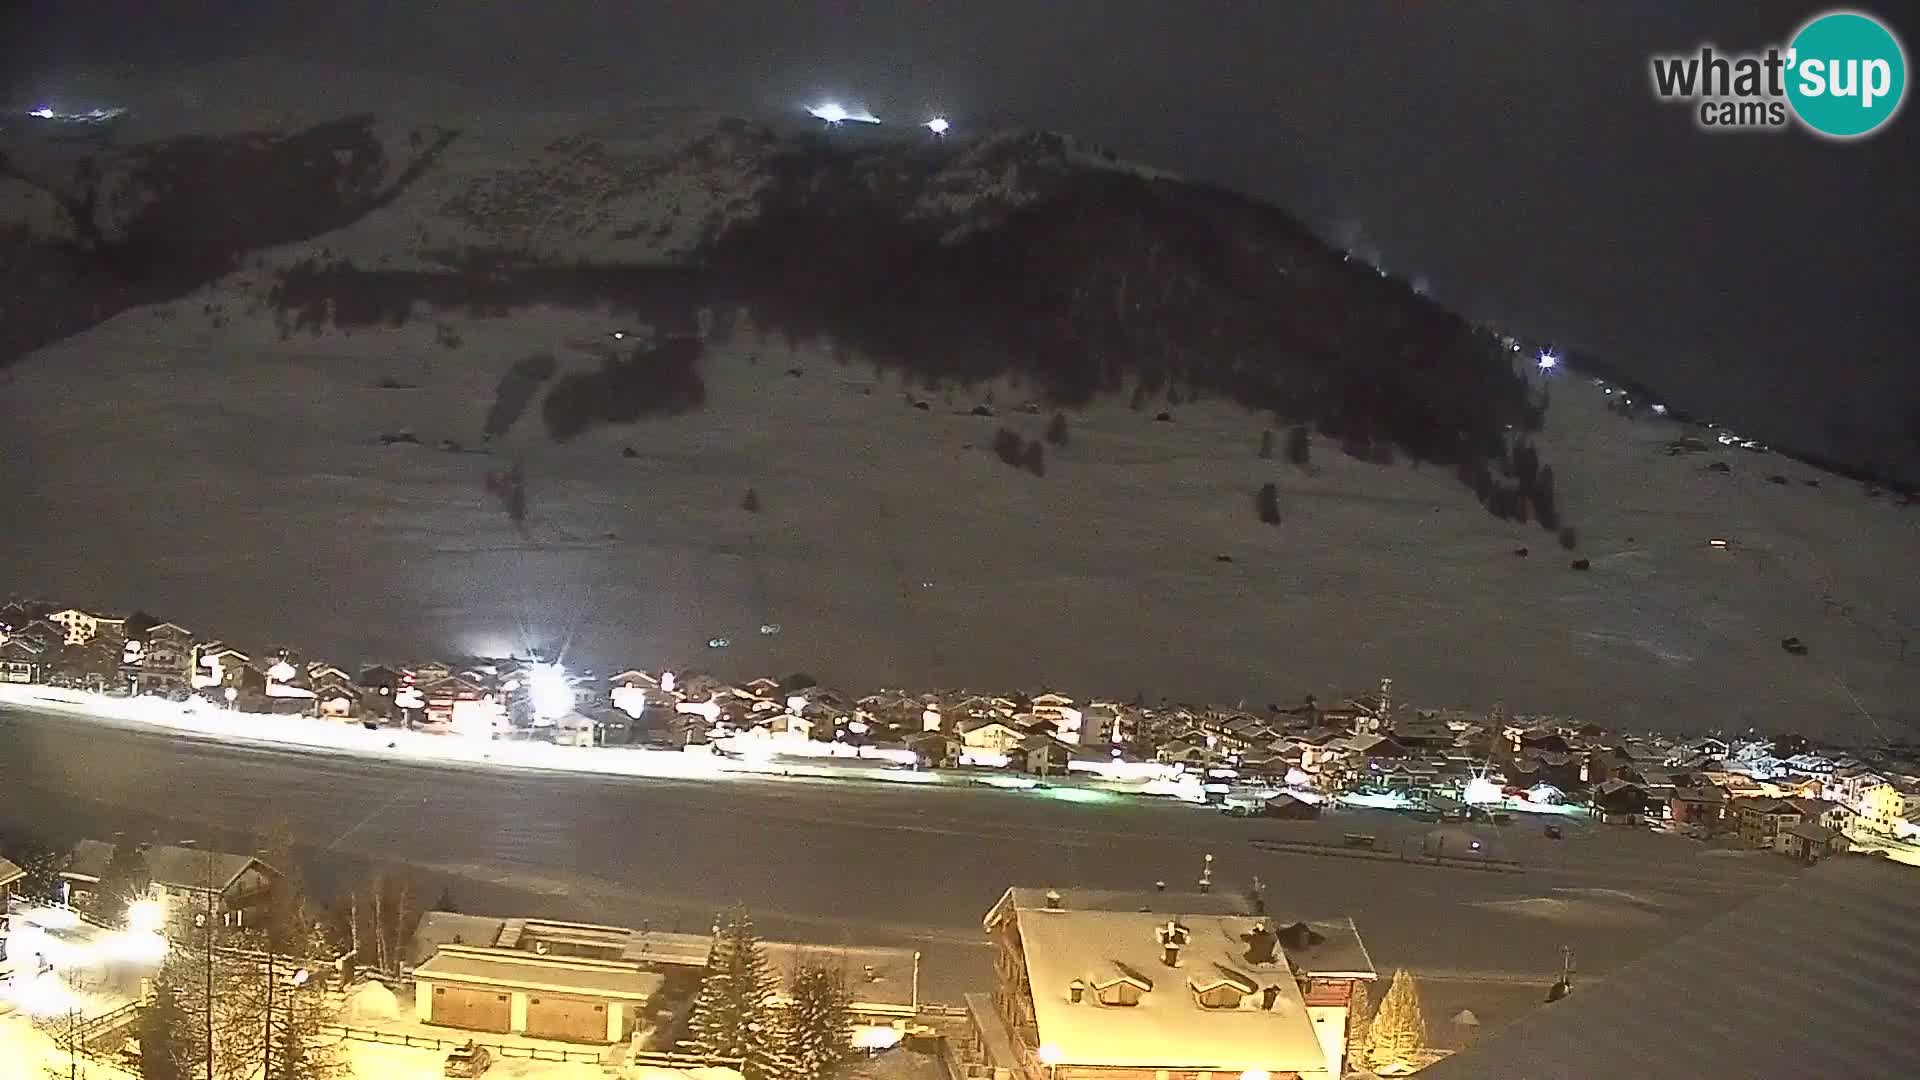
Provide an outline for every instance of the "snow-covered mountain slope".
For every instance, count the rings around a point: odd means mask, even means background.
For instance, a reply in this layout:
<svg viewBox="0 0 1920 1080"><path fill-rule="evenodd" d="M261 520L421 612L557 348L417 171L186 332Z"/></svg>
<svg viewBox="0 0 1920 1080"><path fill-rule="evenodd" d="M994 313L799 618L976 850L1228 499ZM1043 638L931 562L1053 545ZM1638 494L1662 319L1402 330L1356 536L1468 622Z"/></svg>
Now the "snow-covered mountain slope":
<svg viewBox="0 0 1920 1080"><path fill-rule="evenodd" d="M1278 210L1144 172L1055 136L1014 134L936 144L794 137L680 111L343 121L287 134L133 150L85 175L0 179L0 198L43 297L62 295L0 393L0 490L7 491L5 589L162 613L209 635L354 659L567 644L581 662L810 673L848 685L1055 685L1084 693L1278 701L1395 678L1410 698L1677 728L1748 726L1892 735L1914 722L1920 658L1904 652L1920 587L1904 565L1920 547L1914 513L1775 456L1667 456L1679 424L1617 416L1599 389L1558 371L1540 432L1542 388L1462 321L1334 254ZM1495 460L1523 438L1554 468L1555 515L1578 532L1577 551L1482 506L1526 504ZM1000 427L1039 441L1057 402L1066 402L1068 444L1043 443L1044 477L1007 467L990 449ZM1306 469L1256 453L1276 411L1320 426ZM516 525L487 483L518 463L528 508ZM143 263L209 219L190 266ZM1276 484L1281 524L1256 521L1254 491Z"/></svg>

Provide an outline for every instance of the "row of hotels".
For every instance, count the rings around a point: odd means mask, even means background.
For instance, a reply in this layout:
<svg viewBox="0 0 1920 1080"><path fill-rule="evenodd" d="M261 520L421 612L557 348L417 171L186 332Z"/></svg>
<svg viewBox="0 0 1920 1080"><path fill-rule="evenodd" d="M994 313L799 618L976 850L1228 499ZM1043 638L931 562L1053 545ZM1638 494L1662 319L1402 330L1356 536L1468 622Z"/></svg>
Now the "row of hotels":
<svg viewBox="0 0 1920 1080"><path fill-rule="evenodd" d="M39 684L123 695L157 695L262 716L297 715L445 733L448 737L681 750L763 759L852 759L891 767L1019 774L1053 783L1112 781L1149 794L1184 795L1284 816L1312 816L1328 798L1351 798L1449 817L1485 816L1494 803L1526 809L1576 805L1611 823L1652 823L1705 835L1719 833L1810 861L1843 849L1861 832L1902 841L1920 837L1920 758L1903 746L1816 748L1799 739L1640 736L1562 718L1508 716L1498 704L1482 714L1401 707L1387 678L1376 691L1344 700L1246 709L1036 694L885 690L855 697L802 676L733 682L696 672L630 669L602 678L535 659L494 658L345 668L282 648L249 652L170 622L138 622L51 604L14 601L0 607L0 683Z"/></svg>

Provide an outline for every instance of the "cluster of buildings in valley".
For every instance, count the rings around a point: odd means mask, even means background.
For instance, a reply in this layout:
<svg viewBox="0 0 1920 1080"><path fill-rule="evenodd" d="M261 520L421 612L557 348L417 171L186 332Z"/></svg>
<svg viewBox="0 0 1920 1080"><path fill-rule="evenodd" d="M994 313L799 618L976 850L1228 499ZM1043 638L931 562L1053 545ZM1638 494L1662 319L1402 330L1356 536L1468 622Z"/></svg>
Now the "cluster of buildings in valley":
<svg viewBox="0 0 1920 1080"><path fill-rule="evenodd" d="M1485 715L1402 707L1393 700L1392 682L1347 700L1251 710L1023 694L889 690L854 697L803 676L730 682L706 674L630 669L602 678L536 660L490 659L365 667L355 672L283 649L251 653L169 622L137 623L71 608L16 602L0 607L0 683L38 683L111 694L164 696L247 713L308 716L481 739L702 751L759 760L845 758L900 768L948 769L1048 783L1102 782L1226 804L1233 812L1310 817L1331 797L1461 819L1494 819L1504 810L1578 807L1610 823L1654 823L1703 835L1721 834L1812 862L1862 837L1906 842L1920 838L1920 750L1893 746L1820 753L1802 740L1691 738L1622 734L1596 724L1507 715L1497 703Z"/></svg>

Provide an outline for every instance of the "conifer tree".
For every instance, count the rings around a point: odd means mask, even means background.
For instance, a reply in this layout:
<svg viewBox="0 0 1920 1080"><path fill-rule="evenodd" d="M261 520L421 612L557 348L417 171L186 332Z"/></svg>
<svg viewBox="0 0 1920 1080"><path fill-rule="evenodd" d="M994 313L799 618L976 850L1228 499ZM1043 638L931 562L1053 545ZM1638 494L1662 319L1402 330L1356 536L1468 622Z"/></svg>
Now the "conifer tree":
<svg viewBox="0 0 1920 1080"><path fill-rule="evenodd" d="M1348 1053L1351 1065L1365 1066L1369 1060L1369 1046L1373 1017L1368 986L1365 982L1356 982L1353 986L1349 1007Z"/></svg>
<svg viewBox="0 0 1920 1080"><path fill-rule="evenodd" d="M153 1000L141 1010L137 1024L137 1037L140 1050L140 1074L144 1080L189 1080L194 1074L194 1058L187 1016L176 997L171 982L164 975L156 981Z"/></svg>
<svg viewBox="0 0 1920 1080"><path fill-rule="evenodd" d="M793 1059L795 1080L835 1080L854 1057L848 991L841 973L823 964L803 961L794 975L789 995L791 1000L784 1019L787 1053Z"/></svg>
<svg viewBox="0 0 1920 1080"><path fill-rule="evenodd" d="M1373 1020L1369 1038L1369 1060L1375 1068L1397 1063L1414 1064L1414 1059L1428 1047L1428 1033L1415 980L1403 969L1396 971L1387 994Z"/></svg>
<svg viewBox="0 0 1920 1080"><path fill-rule="evenodd" d="M716 926L707 966L690 1020L689 1044L695 1053L742 1060L745 1080L782 1080L791 1075L791 1062L785 1058L780 1018L773 1002L777 981L761 949L750 918L744 908L734 907L724 914Z"/></svg>

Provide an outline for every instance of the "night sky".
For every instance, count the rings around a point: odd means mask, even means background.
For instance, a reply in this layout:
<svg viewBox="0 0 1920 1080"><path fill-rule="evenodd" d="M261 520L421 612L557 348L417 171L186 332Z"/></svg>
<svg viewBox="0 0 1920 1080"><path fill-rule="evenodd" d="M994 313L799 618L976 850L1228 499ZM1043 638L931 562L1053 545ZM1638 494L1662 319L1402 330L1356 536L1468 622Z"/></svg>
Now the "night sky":
<svg viewBox="0 0 1920 1080"><path fill-rule="evenodd" d="M1657 3L1219 2L1156 0L776 4L773 0L490 3L333 0L329 4L36 0L0 16L0 56L16 102L44 94L85 71L103 85L235 58L268 57L453 80L481 96L524 102L675 100L756 116L830 93L914 123L938 109L962 132L997 125L1066 130L1185 176L1240 188L1288 206L1332 240L1370 254L1467 314L1600 353L1685 406L1738 409L1767 435L1920 477L1920 379L1914 363L1920 269L1920 118L1911 107L1873 139L1830 144L1801 132L1713 136L1696 131L1686 110L1651 98L1647 54L1690 51L1704 41L1735 51L1779 43L1825 3ZM1909 1L1864 9L1893 20L1913 57L1920 22Z"/></svg>

